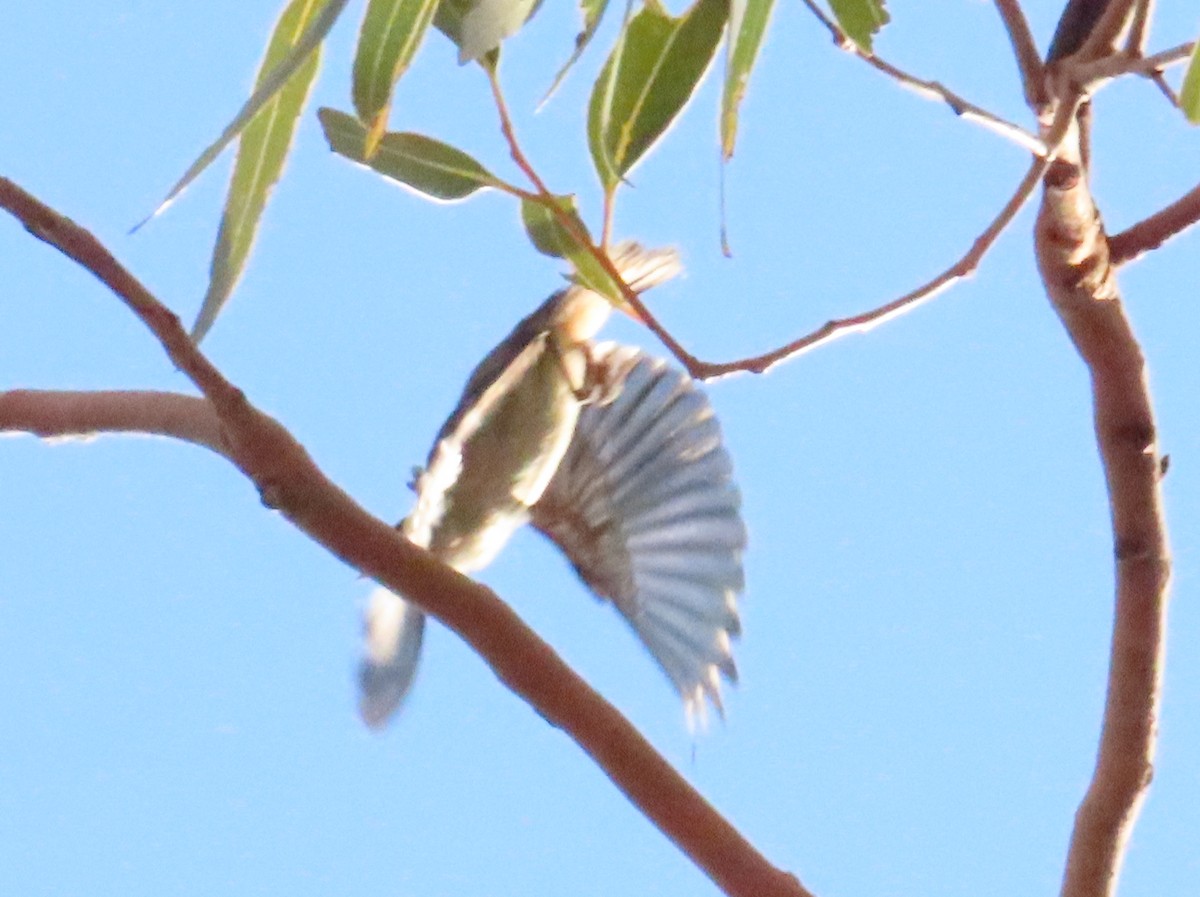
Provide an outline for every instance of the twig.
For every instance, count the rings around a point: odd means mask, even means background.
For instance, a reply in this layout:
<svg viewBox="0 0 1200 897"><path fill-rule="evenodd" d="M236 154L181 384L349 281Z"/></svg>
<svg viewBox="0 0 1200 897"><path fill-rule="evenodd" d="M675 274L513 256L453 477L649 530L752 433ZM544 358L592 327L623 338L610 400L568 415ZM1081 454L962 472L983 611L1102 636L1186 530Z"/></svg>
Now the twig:
<svg viewBox="0 0 1200 897"><path fill-rule="evenodd" d="M500 120L501 131L509 147L511 158L543 197L554 197L524 154L516 137L515 132L495 67L484 67L488 78L493 98Z"/></svg>
<svg viewBox="0 0 1200 897"><path fill-rule="evenodd" d="M509 147L511 157L539 192L534 201L540 201L556 218L560 224L602 267L620 291L624 299L639 319L690 372L699 362L657 321L635 291L626 283L602 246L597 246L573 218L566 213L529 161L521 148L512 123L495 70L487 71L500 122L501 132ZM611 206L606 203L606 217Z"/></svg>
<svg viewBox="0 0 1200 897"><path fill-rule="evenodd" d="M1080 0L1081 5L1097 8L1103 5L1103 10L1099 17L1091 26L1082 43L1075 52L1079 60L1094 60L1112 56L1116 54L1132 20L1135 8L1143 0L1107 0L1106 4L1093 0Z"/></svg>
<svg viewBox="0 0 1200 897"><path fill-rule="evenodd" d="M1020 74L1025 100L1030 109L1039 115L1047 101L1042 74L1042 59L1018 0L994 0L997 10L1004 24L1012 46Z"/></svg>
<svg viewBox="0 0 1200 897"><path fill-rule="evenodd" d="M954 113L965 120L973 122L1011 141L1038 156L1046 156L1047 149L1043 141L1035 134L968 101L938 82L920 79L892 65L872 53L866 53L853 44L848 50L861 58L871 66L893 78L901 84L927 99L941 100L947 104Z"/></svg>
<svg viewBox="0 0 1200 897"><path fill-rule="evenodd" d="M1200 184L1178 200L1125 230L1109 238L1109 249L1112 265L1119 266L1135 260L1144 253L1155 249L1200 221Z"/></svg>
<svg viewBox="0 0 1200 897"><path fill-rule="evenodd" d="M1092 91L1096 85L1124 75L1134 74L1146 77L1152 77L1163 72L1166 68L1185 62L1190 56L1194 47L1194 42L1187 42L1148 57L1141 58L1117 54L1092 61L1077 62L1073 60L1065 63L1069 65L1069 74L1075 83Z"/></svg>
<svg viewBox="0 0 1200 897"><path fill-rule="evenodd" d="M1141 0L1135 8L1126 45L1126 54L1138 58L1144 57L1149 38L1150 26L1153 16L1154 0ZM1173 107L1179 108L1179 101L1174 91L1167 82L1161 70L1150 73L1148 76Z"/></svg>
<svg viewBox="0 0 1200 897"><path fill-rule="evenodd" d="M813 0L801 0L802 3L823 26L829 31L833 41L839 48L844 48L848 44L853 44L853 42L833 19L828 16Z"/></svg>
<svg viewBox="0 0 1200 897"><path fill-rule="evenodd" d="M1006 120L967 100L943 85L939 82L920 78L897 67L857 44L811 0L801 0L804 4L830 33L836 46L840 49L861 59L871 66L924 98L946 103L956 115L968 121L978 124L1036 154L1042 156L1046 154L1046 147L1039 137L1016 124Z"/></svg>
<svg viewBox="0 0 1200 897"><path fill-rule="evenodd" d="M1133 12L1126 41L1125 50L1127 55L1140 57L1144 55L1145 48L1148 44L1150 25L1153 15L1154 0L1138 0Z"/></svg>
<svg viewBox="0 0 1200 897"><path fill-rule="evenodd" d="M761 373L778 363L848 334L865 332L924 303L958 280L970 275L1002 232L1028 200L1050 164L1047 158L1036 157L1006 204L960 259L924 285L882 306L852 317L833 320L807 335L768 353L731 362L713 363L692 359L688 371L698 379L708 379L742 371ZM1070 128L1075 107L1063 106L1058 112L1046 138L1047 145L1052 150L1059 145Z"/></svg>
<svg viewBox="0 0 1200 897"><path fill-rule="evenodd" d="M1048 163L1046 156L1036 156L1030 168L1005 206L962 257L939 275L914 291L875 309L852 317L830 321L816 330L771 352L730 362L718 363L704 361L685 349L647 308L638 295L623 280L605 252L588 238L554 201L546 202L547 207L604 268L622 292L623 297L643 323L695 379L706 380L739 372L762 373L782 361L849 333L867 331L914 308L974 271L987 251L1032 194ZM508 143L512 157L545 199L552 200L553 196L531 165L519 145L496 77L489 73L503 134ZM1050 133L1056 141L1061 141L1072 117L1061 110ZM1057 145L1040 141L1047 151ZM810 6L825 21L823 13Z"/></svg>
<svg viewBox="0 0 1200 897"><path fill-rule="evenodd" d="M148 325L172 360L204 393L221 425L220 451L256 484L266 503L282 512L293 524L348 564L412 600L463 637L510 689L579 744L638 808L727 894L743 897L766 894L794 897L811 897L795 877L772 866L754 847L672 768L612 705L595 692L494 593L453 570L403 538L394 528L368 514L321 472L287 430L257 409L208 362L188 338L177 318L131 276L91 234L49 208L7 179L0 177L0 207L10 212L37 237L60 250L101 279Z"/></svg>

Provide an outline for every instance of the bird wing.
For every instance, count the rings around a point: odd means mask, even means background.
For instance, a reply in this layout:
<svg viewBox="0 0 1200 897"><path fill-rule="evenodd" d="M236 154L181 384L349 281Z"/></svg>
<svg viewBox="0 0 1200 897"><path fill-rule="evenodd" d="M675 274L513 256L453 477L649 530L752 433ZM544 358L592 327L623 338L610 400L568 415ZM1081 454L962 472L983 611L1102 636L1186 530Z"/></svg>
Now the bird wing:
<svg viewBox="0 0 1200 897"><path fill-rule="evenodd" d="M597 595L614 603L679 691L690 714L703 714L705 697L721 711L719 673L736 682L730 638L740 632L736 600L743 587L742 553L747 539L730 459L722 444L720 429L707 398L690 378L633 348L601 343L594 352L611 367L626 369L621 391L610 403L585 406L567 453L541 500L532 508L531 523L561 548L581 577Z"/></svg>

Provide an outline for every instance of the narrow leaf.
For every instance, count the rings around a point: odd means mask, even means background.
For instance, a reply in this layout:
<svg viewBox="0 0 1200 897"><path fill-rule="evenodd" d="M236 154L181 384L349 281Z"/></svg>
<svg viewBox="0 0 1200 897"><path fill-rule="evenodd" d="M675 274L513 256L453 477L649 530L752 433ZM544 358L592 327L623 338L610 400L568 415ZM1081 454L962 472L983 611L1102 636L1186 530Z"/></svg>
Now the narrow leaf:
<svg viewBox="0 0 1200 897"><path fill-rule="evenodd" d="M609 0L580 0L580 7L583 17L583 24L582 29L576 37L574 51L558 72L546 94L540 104L545 104L556 91L569 71L581 56L594 36L606 10Z"/></svg>
<svg viewBox="0 0 1200 897"><path fill-rule="evenodd" d="M426 33L438 4L438 0L369 0L359 36L353 68L353 102L359 117L371 130L372 139L368 140L367 155L372 155L385 129L394 86L412 61Z"/></svg>
<svg viewBox="0 0 1200 897"><path fill-rule="evenodd" d="M164 200L146 220L160 214L239 134L270 99L278 92L323 40L349 0L311 0L310 5L314 11L310 23L304 33L268 75L260 81L253 93L215 142L205 149L169 192Z"/></svg>
<svg viewBox="0 0 1200 897"><path fill-rule="evenodd" d="M380 141L376 152L369 160L365 153L366 127L353 116L328 108L321 108L318 115L331 149L352 161L364 164L379 173L433 199L447 202L464 199L479 190L490 187L513 190L466 153L435 139L412 133L385 133Z"/></svg>
<svg viewBox="0 0 1200 897"><path fill-rule="evenodd" d="M609 143L606 137L610 127L613 101L617 79L617 66L614 61L621 57L630 22L628 18L624 21L615 45L599 75L590 96L588 109L587 132L589 147L599 179L606 191L611 193L620 182L620 176L609 153Z"/></svg>
<svg viewBox="0 0 1200 897"><path fill-rule="evenodd" d="M727 0L698 0L682 17L671 17L658 0L647 0L642 9L629 21L625 36L609 58L593 91L589 113L589 144L603 183L610 189L616 183L611 178L625 176L668 129L689 100L711 62L724 29L728 10Z"/></svg>
<svg viewBox="0 0 1200 897"><path fill-rule="evenodd" d="M772 9L774 0L732 0L730 10L730 38L727 48L727 67L722 102L720 130L723 157L728 161L733 155L738 123L738 111L744 97L750 73L758 54Z"/></svg>
<svg viewBox="0 0 1200 897"><path fill-rule="evenodd" d="M861 49L871 52L873 37L891 18L885 9L885 0L830 0L830 5L839 26Z"/></svg>
<svg viewBox="0 0 1200 897"><path fill-rule="evenodd" d="M319 66L320 48L306 57L298 70L249 123L240 137L237 155L211 265L209 285L193 329L192 338L198 343L207 332L231 294L246 264L269 193L281 174L295 131L296 125ZM275 28L259 71L258 84L270 74L301 38L318 5L311 0L292 0L281 16Z"/></svg>
<svg viewBox="0 0 1200 897"><path fill-rule="evenodd" d="M1183 82L1179 98L1181 107L1190 122L1194 124L1200 124L1200 41L1197 41L1186 73Z"/></svg>
<svg viewBox="0 0 1200 897"><path fill-rule="evenodd" d="M545 201L523 198L521 205L522 220L532 244L542 253L552 257L565 258L573 264L577 281L618 304L624 301L620 290L583 240L591 241L587 229L579 215L574 196L559 196L552 199L559 213ZM565 216L573 225L568 228L561 220Z"/></svg>

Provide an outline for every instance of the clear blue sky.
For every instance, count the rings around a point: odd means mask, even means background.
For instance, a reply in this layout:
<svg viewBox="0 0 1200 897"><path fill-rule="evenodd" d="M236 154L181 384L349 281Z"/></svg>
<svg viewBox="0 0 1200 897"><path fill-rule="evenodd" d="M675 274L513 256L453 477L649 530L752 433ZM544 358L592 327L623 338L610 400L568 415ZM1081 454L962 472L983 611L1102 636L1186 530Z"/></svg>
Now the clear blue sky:
<svg viewBox="0 0 1200 897"><path fill-rule="evenodd" d="M1058 888L1073 812L1091 774L1104 686L1111 612L1111 545L1084 373L1034 275L1028 209L972 280L907 318L816 351L762 378L738 377L710 387L735 458L750 533L739 687L728 698L728 722L693 740L673 692L615 614L593 601L550 545L526 533L483 576L768 855L822 896L1052 893ZM16 895L665 895L714 894L712 886L626 803L574 746L513 696L450 633L435 627L406 714L382 737L367 733L353 713L359 606L370 586L271 513L227 462L195 448L143 438L54 445L17 437L0 444L0 892ZM689 276L652 294L654 308L687 345L715 360L761 350L905 292L960 255L1008 195L1028 163L1024 153L840 55L797 3L782 2L752 86L727 187L733 261L718 253L715 83L708 84L620 201L618 235L682 248ZM253 400L288 426L336 481L389 521L407 512L407 481L475 361L560 282L557 266L527 247L510 200L490 194L453 207L427 204L328 153L310 110L243 284L204 347ZM229 166L227 156L161 219L134 237L125 235L236 110L255 72L276 2L144 3L19 3L7 12L0 66L0 170L94 231L165 301L190 320L199 305ZM1162 740L1153 789L1131 846L1122 895L1186 895L1200 882L1200 394L1197 236L1191 233L1121 276L1132 317L1147 350L1170 473L1165 485L1176 568ZM191 389L140 325L98 284L9 222L0 222L0 387ZM1109 88L1097 99L1096 188L1110 226L1118 230L1194 185L1200 142L1148 85ZM613 22L548 109L530 114L575 35L572 4L550 4L508 50L503 72L528 151L556 191L576 192L593 222L599 206L583 136L583 104ZM1010 53L991 3L896 3L880 53L1005 115L1028 123ZM443 137L511 176L481 76L436 35L401 90L393 125ZM332 37L313 104L348 108L348 70L360 9L353 7ZM1156 48L1194 36L1195 10L1162 3ZM1027 3L1040 45L1047 45L1058 3ZM609 333L656 348L647 335L621 323Z"/></svg>

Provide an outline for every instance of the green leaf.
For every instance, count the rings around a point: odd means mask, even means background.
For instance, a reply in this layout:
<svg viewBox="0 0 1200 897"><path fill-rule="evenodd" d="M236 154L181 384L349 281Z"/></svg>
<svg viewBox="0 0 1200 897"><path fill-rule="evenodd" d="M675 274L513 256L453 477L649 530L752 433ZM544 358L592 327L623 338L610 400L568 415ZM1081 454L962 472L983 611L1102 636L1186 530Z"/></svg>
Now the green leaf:
<svg viewBox="0 0 1200 897"><path fill-rule="evenodd" d="M484 61L483 57L500 46L503 41L517 32L538 10L543 0L441 0L434 21L435 26L454 42L459 49L458 62L462 65L474 60Z"/></svg>
<svg viewBox="0 0 1200 897"><path fill-rule="evenodd" d="M535 248L548 256L567 259L574 266L578 282L618 304L624 301L620 289L594 255L587 244L591 239L586 227L578 214L574 196L556 196L552 201L557 208L558 215L550 205L551 200L522 199L521 208L522 220L528 235ZM571 222L571 227L564 225L563 216Z"/></svg>
<svg viewBox="0 0 1200 897"><path fill-rule="evenodd" d="M359 117L370 129L371 138L367 147L367 156L372 154L386 126L394 86L412 61L430 24L439 0L369 0L359 35L353 68L353 102Z"/></svg>
<svg viewBox="0 0 1200 897"><path fill-rule="evenodd" d="M1200 41L1198 41L1194 50L1186 73L1184 77L1179 99L1181 108L1191 123L1200 125Z"/></svg>
<svg viewBox="0 0 1200 897"><path fill-rule="evenodd" d="M605 188L610 190L628 173L674 121L692 95L711 62L724 28L728 10L727 0L699 0L681 17L671 17L658 0L646 0L644 7L628 22L622 38L608 59L596 83L589 106L589 144L597 171Z"/></svg>
<svg viewBox="0 0 1200 897"><path fill-rule="evenodd" d="M759 51L773 6L773 0L732 0L730 10L730 39L727 49L726 75L722 100L720 128L723 158L728 161L733 155L738 123L738 111L745 93L750 73Z"/></svg>
<svg viewBox="0 0 1200 897"><path fill-rule="evenodd" d="M481 189L492 187L511 191L515 189L498 179L468 154L435 139L413 133L387 133L382 136L375 154L368 160L365 155L366 127L353 116L328 108L321 108L318 115L331 149L350 160L367 165L377 172L433 199L448 202L464 199Z"/></svg>
<svg viewBox="0 0 1200 897"><path fill-rule="evenodd" d="M320 64L320 48L306 56L299 68L251 120L240 137L237 155L211 265L209 285L192 332L193 339L198 343L208 331L231 294L245 266L270 192L282 172L298 120ZM312 0L291 0L276 24L258 75L258 85L271 74L302 37L319 5Z"/></svg>
<svg viewBox="0 0 1200 897"><path fill-rule="evenodd" d="M282 88L323 40L349 0L309 0L301 5L308 9L308 26L302 35L268 74L260 80L251 96L214 143L205 149L168 193L166 197L148 218L136 226L140 227L160 213L236 138L252 119Z"/></svg>
<svg viewBox="0 0 1200 897"><path fill-rule="evenodd" d="M830 5L840 28L862 49L871 52L873 36L891 19L886 10L884 0L830 0Z"/></svg>
<svg viewBox="0 0 1200 897"><path fill-rule="evenodd" d="M575 47L571 55L558 72L546 94L540 104L547 102L561 84L568 72L578 60L594 36L606 10L609 0L580 0L580 7L583 17L583 27L575 39Z"/></svg>

